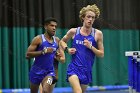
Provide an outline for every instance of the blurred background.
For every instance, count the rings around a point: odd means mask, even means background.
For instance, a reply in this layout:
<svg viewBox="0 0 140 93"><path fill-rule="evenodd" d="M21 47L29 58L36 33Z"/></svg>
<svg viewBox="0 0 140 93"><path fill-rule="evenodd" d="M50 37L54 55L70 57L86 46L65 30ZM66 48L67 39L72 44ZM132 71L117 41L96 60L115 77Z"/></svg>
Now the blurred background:
<svg viewBox="0 0 140 93"><path fill-rule="evenodd" d="M140 11L139 13L140 5L140 0L0 0L0 89L7 88L5 89L14 88L29 88L29 84L28 73L32 64L32 59L30 60L25 59L25 53L30 43L34 36L44 33L43 22L45 18L49 17L53 17L57 18L59 22L58 27L56 34L60 39L63 37L70 28L80 26L82 25L79 19L79 12L81 8L88 5L96 4L100 9L101 14L99 19L96 20L93 27L99 29L103 32L104 40L105 55L104 58L96 58L95 63L93 67L93 81L89 86L94 86L117 85L128 85L128 66L127 57L125 57L125 51L140 51ZM66 64L59 64L59 79L55 87L69 87L69 85L66 81L66 68L70 61L71 57L70 55L66 54ZM67 43L70 47L71 41Z"/></svg>

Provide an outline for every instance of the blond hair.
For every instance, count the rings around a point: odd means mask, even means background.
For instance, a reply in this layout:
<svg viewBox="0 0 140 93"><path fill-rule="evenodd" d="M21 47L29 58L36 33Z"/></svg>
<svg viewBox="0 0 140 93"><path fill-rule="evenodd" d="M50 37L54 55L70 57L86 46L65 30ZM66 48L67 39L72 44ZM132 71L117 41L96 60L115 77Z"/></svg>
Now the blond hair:
<svg viewBox="0 0 140 93"><path fill-rule="evenodd" d="M83 21L82 18L86 16L85 15L87 11L91 11L95 13L95 18L98 18L100 14L100 10L99 9L96 5L97 4L92 4L94 5L87 5L87 6L82 8L79 13L79 17L81 21Z"/></svg>

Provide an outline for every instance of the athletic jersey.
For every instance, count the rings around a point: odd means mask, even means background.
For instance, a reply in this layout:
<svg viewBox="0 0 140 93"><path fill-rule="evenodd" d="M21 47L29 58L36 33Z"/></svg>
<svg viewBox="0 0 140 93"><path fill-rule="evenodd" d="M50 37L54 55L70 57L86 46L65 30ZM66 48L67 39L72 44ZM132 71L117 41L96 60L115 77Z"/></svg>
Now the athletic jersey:
<svg viewBox="0 0 140 93"><path fill-rule="evenodd" d="M44 55L42 55L35 57L34 63L32 67L32 68L36 67L34 68L39 68L38 71L40 69L48 71L46 70L54 70L53 64L54 60L54 58L56 51L58 47L58 45L55 39L55 37L53 37L53 43L49 43L45 38L43 33L41 36L42 40L42 44L37 48L37 51L43 50L46 46L47 49L47 47L51 47L55 50L51 53L47 53Z"/></svg>
<svg viewBox="0 0 140 93"><path fill-rule="evenodd" d="M95 33L95 29L93 27L91 33L91 34L87 36L84 36L80 34L80 31L81 27L78 27L76 31L76 33L72 43L72 48L76 48L76 53L72 55L72 60L69 65L68 67L67 74L68 77L73 74L76 74L79 78L80 79L81 77L80 83L87 84L91 82L92 78L92 68L94 61L94 59L95 55L93 51L92 53L92 50L88 48L84 45L84 40L85 38L90 41L91 45L92 43L92 46L96 47L97 45L94 37Z"/></svg>
<svg viewBox="0 0 140 93"><path fill-rule="evenodd" d="M72 47L75 48L76 48L76 52L73 56L72 54L72 60L71 64L75 64L74 65L79 67L88 68L90 70L92 68L94 61L95 54L91 51L92 50L88 48L84 45L83 41L84 43L84 38L85 38L90 41L90 42L92 45L92 46L96 47L96 42L94 38L95 31L93 28L91 34L87 36L84 36L80 34L80 27L78 27L77 30L76 34L73 40Z"/></svg>

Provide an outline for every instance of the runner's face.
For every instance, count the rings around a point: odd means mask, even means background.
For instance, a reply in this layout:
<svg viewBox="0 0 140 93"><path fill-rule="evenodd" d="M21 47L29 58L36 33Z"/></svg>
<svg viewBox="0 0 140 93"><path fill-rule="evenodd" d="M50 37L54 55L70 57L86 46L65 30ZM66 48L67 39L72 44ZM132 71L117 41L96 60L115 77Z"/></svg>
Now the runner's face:
<svg viewBox="0 0 140 93"><path fill-rule="evenodd" d="M53 36L54 36L56 31L57 23L53 21L51 21L50 24L46 25L45 26L46 32L47 30L48 35Z"/></svg>
<svg viewBox="0 0 140 93"><path fill-rule="evenodd" d="M85 26L90 27L92 27L93 23L95 20L95 13L91 11L87 11L85 17L83 19L83 24L84 22Z"/></svg>

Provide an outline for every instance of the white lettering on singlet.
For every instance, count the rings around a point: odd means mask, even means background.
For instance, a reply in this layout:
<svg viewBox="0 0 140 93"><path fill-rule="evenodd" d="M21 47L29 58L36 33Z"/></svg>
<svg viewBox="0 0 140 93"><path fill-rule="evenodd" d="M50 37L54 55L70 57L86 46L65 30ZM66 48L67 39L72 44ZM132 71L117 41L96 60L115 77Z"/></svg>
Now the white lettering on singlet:
<svg viewBox="0 0 140 93"><path fill-rule="evenodd" d="M56 51L56 48L52 47L46 47L49 48L53 48L53 51Z"/></svg>
<svg viewBox="0 0 140 93"><path fill-rule="evenodd" d="M80 44L84 45L84 41L80 40L76 40L76 44ZM90 43L91 44L92 44L91 40Z"/></svg>
<svg viewBox="0 0 140 93"><path fill-rule="evenodd" d="M51 79L53 78L48 78L47 80L47 84L51 85L53 80Z"/></svg>
<svg viewBox="0 0 140 93"><path fill-rule="evenodd" d="M53 51L56 51L56 48L53 48Z"/></svg>

